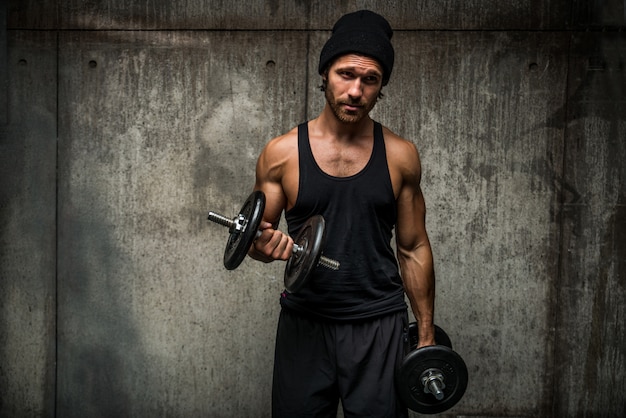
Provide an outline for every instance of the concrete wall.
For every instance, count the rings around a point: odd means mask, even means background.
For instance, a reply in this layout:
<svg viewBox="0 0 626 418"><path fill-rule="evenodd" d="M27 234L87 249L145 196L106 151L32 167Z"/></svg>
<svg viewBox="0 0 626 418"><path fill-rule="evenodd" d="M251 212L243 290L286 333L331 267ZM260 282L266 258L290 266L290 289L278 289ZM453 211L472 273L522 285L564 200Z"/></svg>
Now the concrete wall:
<svg viewBox="0 0 626 418"><path fill-rule="evenodd" d="M626 391L624 313L626 149L626 7L622 1L344 1L340 2L264 1L110 1L12 0L4 5L3 49L0 160L0 417L94 417L98 416L269 417L273 343L284 264L263 265L249 260L230 273L221 264L228 231L205 220L208 209L234 216L252 187L255 158L268 139L319 113L323 104L316 67L319 51L338 15L364 6L386 15L395 29L396 67L374 117L417 144L422 158L429 230L436 258L437 282L436 318L468 365L471 380L465 397L444 416L624 416Z"/></svg>

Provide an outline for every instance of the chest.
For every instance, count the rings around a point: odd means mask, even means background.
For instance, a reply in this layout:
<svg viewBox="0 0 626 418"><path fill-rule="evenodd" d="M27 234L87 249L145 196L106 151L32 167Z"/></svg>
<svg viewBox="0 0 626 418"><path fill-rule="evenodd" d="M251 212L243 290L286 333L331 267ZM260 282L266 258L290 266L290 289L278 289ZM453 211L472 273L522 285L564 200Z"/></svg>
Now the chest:
<svg viewBox="0 0 626 418"><path fill-rule="evenodd" d="M325 142L311 142L311 152L316 163L324 173L334 177L348 177L356 175L366 167L371 158L373 149L373 141L363 141L363 142L352 144L344 144Z"/></svg>

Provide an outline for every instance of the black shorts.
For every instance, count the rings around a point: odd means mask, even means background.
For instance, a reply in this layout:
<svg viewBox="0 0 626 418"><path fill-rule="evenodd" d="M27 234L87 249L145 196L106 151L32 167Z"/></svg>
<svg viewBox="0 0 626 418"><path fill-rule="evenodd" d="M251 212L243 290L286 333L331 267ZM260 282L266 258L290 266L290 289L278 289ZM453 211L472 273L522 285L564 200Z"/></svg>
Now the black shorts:
<svg viewBox="0 0 626 418"><path fill-rule="evenodd" d="M272 397L272 413L274 418L321 417L336 418L338 403L340 399L345 417L362 417L392 418L409 416L407 410L401 403L396 394L394 379L395 369L401 364L408 338L408 317L405 311L362 322L320 322L284 309L280 313L276 342Z"/></svg>

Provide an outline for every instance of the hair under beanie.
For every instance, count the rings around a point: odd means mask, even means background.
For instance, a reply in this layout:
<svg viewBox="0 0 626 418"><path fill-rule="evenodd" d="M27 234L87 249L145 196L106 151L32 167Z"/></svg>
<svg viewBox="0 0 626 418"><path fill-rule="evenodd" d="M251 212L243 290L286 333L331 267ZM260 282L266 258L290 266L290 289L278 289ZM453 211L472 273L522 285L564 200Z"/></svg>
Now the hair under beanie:
<svg viewBox="0 0 626 418"><path fill-rule="evenodd" d="M390 77L394 62L394 50L390 41L393 34L392 28L384 17L368 10L362 10L342 16L334 25L331 37L326 43L321 52L318 70L320 75L335 58L350 53L362 54L376 59L382 66L384 71L382 85L386 85Z"/></svg>

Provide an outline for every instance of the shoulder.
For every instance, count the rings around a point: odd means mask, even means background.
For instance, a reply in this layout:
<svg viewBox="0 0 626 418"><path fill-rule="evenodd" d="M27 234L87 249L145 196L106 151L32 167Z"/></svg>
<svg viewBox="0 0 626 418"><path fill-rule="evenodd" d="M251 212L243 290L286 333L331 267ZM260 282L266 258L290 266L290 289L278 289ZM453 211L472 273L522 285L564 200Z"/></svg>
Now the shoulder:
<svg viewBox="0 0 626 418"><path fill-rule="evenodd" d="M257 175L263 177L268 176L272 178L281 177L286 169L290 161L297 159L298 148L297 137L297 127L284 134L272 139L266 144L258 158L257 165Z"/></svg>
<svg viewBox="0 0 626 418"><path fill-rule="evenodd" d="M283 163L294 156L297 156L298 145L297 140L297 127L284 134L272 139L266 144L259 157L259 163L274 165Z"/></svg>
<svg viewBox="0 0 626 418"><path fill-rule="evenodd" d="M289 152L297 151L297 144L298 128L296 127L288 132L272 139L266 144L263 150L261 155L267 157L277 157L283 155L291 153Z"/></svg>
<svg viewBox="0 0 626 418"><path fill-rule="evenodd" d="M418 150L414 143L394 133L388 128L383 126L383 133L389 168L395 171L399 171L403 177L421 177L421 165Z"/></svg>

